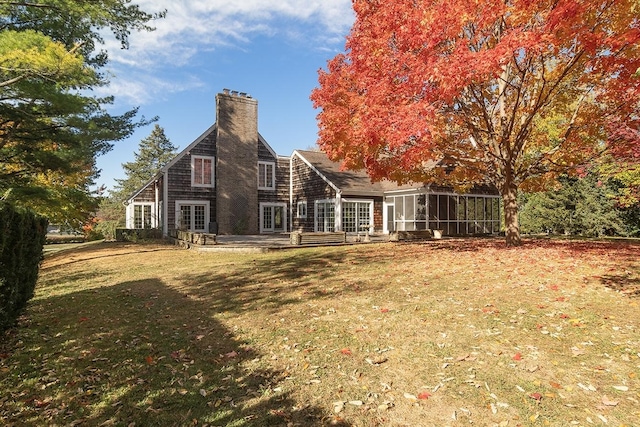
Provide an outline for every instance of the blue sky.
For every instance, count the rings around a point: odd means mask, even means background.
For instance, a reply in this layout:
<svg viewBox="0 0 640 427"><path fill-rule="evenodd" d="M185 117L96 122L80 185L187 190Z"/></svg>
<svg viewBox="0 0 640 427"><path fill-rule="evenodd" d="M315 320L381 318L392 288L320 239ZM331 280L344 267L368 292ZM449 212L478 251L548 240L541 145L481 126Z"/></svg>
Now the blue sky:
<svg viewBox="0 0 640 427"><path fill-rule="evenodd" d="M125 51L109 39L105 45L111 60L107 70L111 74L110 85L96 91L96 95L114 95L116 100L110 111L117 114L137 106L146 118L159 116L159 124L173 144L182 150L215 122L215 95L225 88L248 93L258 100L259 131L278 154L289 155L295 149L304 149L314 145L317 138L316 113L309 99L310 91L317 86L317 70L326 66L326 62L344 49L345 38L353 22L351 0L138 0L138 4L148 13L167 8L167 18L155 22L156 32L131 34L131 48ZM152 125L140 129L129 139L117 143L111 152L98 158L97 165L102 172L96 183L112 188L115 178L125 178L121 164L133 160L140 141L151 133Z"/></svg>

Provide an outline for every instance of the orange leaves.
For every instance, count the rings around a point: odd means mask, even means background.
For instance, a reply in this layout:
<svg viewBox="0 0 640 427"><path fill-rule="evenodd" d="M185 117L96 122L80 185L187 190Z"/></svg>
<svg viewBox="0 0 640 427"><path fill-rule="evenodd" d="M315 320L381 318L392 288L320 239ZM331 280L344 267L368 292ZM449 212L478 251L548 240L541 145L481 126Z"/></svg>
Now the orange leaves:
<svg viewBox="0 0 640 427"><path fill-rule="evenodd" d="M551 184L558 173L574 171L601 151L601 143L610 134L611 148L638 146L638 136L620 138L606 126L615 120L618 129L637 129L629 122L640 113L638 103L640 88L633 76L640 67L640 33L629 0L614 2L596 14L592 3L563 0L551 2L488 0L480 6L465 0L453 0L445 2L354 2L356 17L343 54L337 55L319 75L320 86L313 91L311 98L318 109L319 144L333 160L342 160L346 168L364 168L373 179L389 178L395 180L439 180L455 186L492 178L497 187L509 184L503 178L507 169L522 178L522 185L534 188ZM424 167L426 161L449 157L457 169L444 174Z"/></svg>
<svg viewBox="0 0 640 427"><path fill-rule="evenodd" d="M522 356L520 352L519 352L515 354L512 358L514 361L518 361L522 360Z"/></svg>
<svg viewBox="0 0 640 427"><path fill-rule="evenodd" d="M344 348L340 350L340 352L341 354L349 356L353 354L352 353L351 350L347 348Z"/></svg>

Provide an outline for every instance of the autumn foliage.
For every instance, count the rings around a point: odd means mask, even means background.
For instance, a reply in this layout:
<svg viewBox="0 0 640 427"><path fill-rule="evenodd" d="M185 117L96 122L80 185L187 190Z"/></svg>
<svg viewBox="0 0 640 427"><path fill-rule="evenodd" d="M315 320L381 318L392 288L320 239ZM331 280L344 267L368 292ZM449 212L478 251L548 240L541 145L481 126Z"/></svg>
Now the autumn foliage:
<svg viewBox="0 0 640 427"><path fill-rule="evenodd" d="M511 0L507 1L437 0L394 2L354 0L356 19L346 43L346 53L337 55L319 75L320 86L310 95L319 112L319 145L333 160L341 160L347 169L366 169L374 180L388 178L399 181L441 180L463 190L479 183L495 185L503 197L508 244L520 244L516 197L519 189L541 189L553 182L559 173L575 173L608 151L632 157L639 147L638 122L640 86L640 27L637 2L630 0Z"/></svg>

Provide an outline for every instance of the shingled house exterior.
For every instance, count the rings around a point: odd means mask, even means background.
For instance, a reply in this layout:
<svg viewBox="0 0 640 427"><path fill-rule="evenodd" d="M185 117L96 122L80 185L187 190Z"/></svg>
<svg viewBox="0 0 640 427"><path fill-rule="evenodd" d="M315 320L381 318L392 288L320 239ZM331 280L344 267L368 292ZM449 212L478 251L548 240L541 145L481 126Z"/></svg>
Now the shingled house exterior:
<svg viewBox="0 0 640 427"><path fill-rule="evenodd" d="M226 90L216 96L216 123L188 146L126 201L127 229L160 228L165 236L176 229L219 234L259 234L298 231L342 231L356 233L365 231L382 233L431 229L440 229L447 235L490 234L500 232L499 195L489 189L478 189L469 194L456 194L451 189L426 185L400 185L387 181L372 183L366 173L359 171L342 171L339 164L330 160L323 152L295 150L290 157L278 156L258 131L258 102L249 95Z"/></svg>

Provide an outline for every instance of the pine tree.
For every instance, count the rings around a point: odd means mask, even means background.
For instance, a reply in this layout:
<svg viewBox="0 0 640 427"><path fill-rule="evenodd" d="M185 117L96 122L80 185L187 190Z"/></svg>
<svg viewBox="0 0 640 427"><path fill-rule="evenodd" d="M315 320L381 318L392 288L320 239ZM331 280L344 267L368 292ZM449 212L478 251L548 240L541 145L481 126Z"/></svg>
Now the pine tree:
<svg viewBox="0 0 640 427"><path fill-rule="evenodd" d="M98 214L99 222L97 230L107 238L114 238L115 227L121 227L125 225L125 214L123 202L148 181L177 154L177 149L166 136L163 128L156 124L150 135L140 141L138 152L134 152L134 161L122 164L126 178L116 180L116 184L107 197L101 201Z"/></svg>
<svg viewBox="0 0 640 427"><path fill-rule="evenodd" d="M558 180L561 186L558 190L528 194L523 194L520 201L522 205L521 218L522 230L527 233L540 233L567 234L594 237L599 237L607 235L626 235L633 231L631 225L625 222L624 213L616 204L616 192L607 181L602 181L599 175L591 173L584 178L574 178L563 176Z"/></svg>
<svg viewBox="0 0 640 427"><path fill-rule="evenodd" d="M176 155L177 149L166 136L163 128L156 124L150 135L144 139L140 141L138 152L134 153L135 160L131 162L122 163L126 178L122 179L116 179L116 184L115 191L121 195L123 201L148 181L165 165Z"/></svg>
<svg viewBox="0 0 640 427"><path fill-rule="evenodd" d="M91 188L99 172L95 165L96 157L111 150L113 143L127 138L139 127L151 123L144 118L137 120L137 107L121 115L112 115L106 110L113 102L113 96L99 97L91 95L92 89L108 85L107 74L100 71L108 62L108 54L101 46L107 37L113 37L126 49L129 44L129 35L135 31L152 31L151 22L166 15L164 11L154 14L147 13L128 0L67 1L63 0L0 1L0 199L21 207L28 207L45 216L52 222L79 229L95 212L97 201Z"/></svg>

